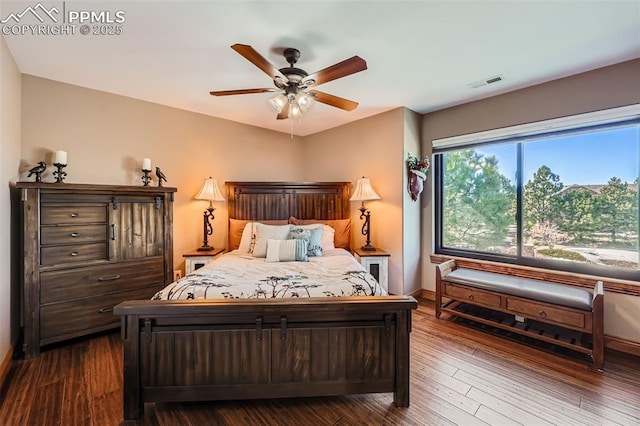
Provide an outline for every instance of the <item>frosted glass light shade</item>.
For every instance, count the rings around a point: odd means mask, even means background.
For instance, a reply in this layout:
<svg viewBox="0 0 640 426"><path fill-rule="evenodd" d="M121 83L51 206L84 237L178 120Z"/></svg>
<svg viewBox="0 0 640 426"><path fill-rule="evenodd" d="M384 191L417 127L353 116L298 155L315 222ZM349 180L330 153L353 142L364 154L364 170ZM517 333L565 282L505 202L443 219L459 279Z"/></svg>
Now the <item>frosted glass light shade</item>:
<svg viewBox="0 0 640 426"><path fill-rule="evenodd" d="M369 178L361 177L363 178L358 179L354 192L349 201L360 201L377 200L381 198L373 189Z"/></svg>
<svg viewBox="0 0 640 426"><path fill-rule="evenodd" d="M313 97L310 95L304 92L299 92L296 96L295 98L296 102L299 106L301 111L305 112L312 106L313 102Z"/></svg>
<svg viewBox="0 0 640 426"><path fill-rule="evenodd" d="M270 106L275 112L279 114L282 110L284 106L289 102L287 98L284 94L280 94L268 100L268 102Z"/></svg>
<svg viewBox="0 0 640 426"><path fill-rule="evenodd" d="M290 118L297 118L301 117L302 113L302 112L298 104L294 103L291 103L290 106L290 110L289 114Z"/></svg>
<svg viewBox="0 0 640 426"><path fill-rule="evenodd" d="M201 189L197 195L193 198L200 200L215 201L224 201L224 198L220 191L216 180L210 177L205 180Z"/></svg>

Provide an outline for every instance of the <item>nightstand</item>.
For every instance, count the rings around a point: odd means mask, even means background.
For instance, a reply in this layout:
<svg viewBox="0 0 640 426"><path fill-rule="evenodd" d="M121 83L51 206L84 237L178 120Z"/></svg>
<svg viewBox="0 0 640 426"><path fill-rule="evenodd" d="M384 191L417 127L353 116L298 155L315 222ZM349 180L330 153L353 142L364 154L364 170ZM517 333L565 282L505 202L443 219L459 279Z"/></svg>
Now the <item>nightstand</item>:
<svg viewBox="0 0 640 426"><path fill-rule="evenodd" d="M384 289L388 290L388 262L390 254L380 249L376 249L375 251L364 251L358 248L352 250L354 257L358 260L379 283Z"/></svg>
<svg viewBox="0 0 640 426"><path fill-rule="evenodd" d="M185 259L185 276L204 266L211 262L224 253L224 248L214 248L213 250L207 251L199 251L195 250L188 253L182 254Z"/></svg>

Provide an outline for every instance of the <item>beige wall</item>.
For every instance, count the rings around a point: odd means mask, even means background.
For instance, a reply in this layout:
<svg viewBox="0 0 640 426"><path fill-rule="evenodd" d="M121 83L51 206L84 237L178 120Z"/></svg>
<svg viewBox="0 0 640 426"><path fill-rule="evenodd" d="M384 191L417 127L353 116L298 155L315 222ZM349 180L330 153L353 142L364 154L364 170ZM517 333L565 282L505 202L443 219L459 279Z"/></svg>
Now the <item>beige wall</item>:
<svg viewBox="0 0 640 426"><path fill-rule="evenodd" d="M22 159L20 167L21 179L26 179L24 172L42 158L51 165L53 153L57 150L68 151L67 182L82 183L141 185L141 160L146 157L151 158L153 168L159 165L168 179L166 186L177 187L174 208L174 265L183 266L182 253L193 250L202 244L202 212L208 206L207 202L193 200L207 176L217 179L222 190L224 181L243 180L270 180L297 181L302 178L302 145L300 140L285 134L173 108L27 75L22 76ZM222 203L216 206L213 241L215 247L226 246L227 207ZM53 181L51 166L43 176L43 181Z"/></svg>
<svg viewBox="0 0 640 426"><path fill-rule="evenodd" d="M430 180L424 181L425 189L417 201L413 201L407 189L408 177L408 169L403 162L402 172L403 216L402 226L403 270L404 275L403 284L403 294L408 294L421 288L421 202L429 199L430 193L428 186ZM403 143L403 158L405 162L409 153L416 155L421 159L423 155L421 147L420 130L421 116L405 107L404 112ZM392 167L398 167L397 163Z"/></svg>
<svg viewBox="0 0 640 426"><path fill-rule="evenodd" d="M371 244L390 253L389 272L389 290L394 293L403 293L403 263L402 259L403 187L402 183L403 169L403 136L404 108L399 108L332 129L304 137L304 169L303 178L307 181L350 181L354 183L362 176L370 177L373 188L382 200L369 201L364 204L371 213ZM351 204L352 220L352 247L364 246L365 239L360 232L362 224L359 211L360 203L355 201Z"/></svg>
<svg viewBox="0 0 640 426"><path fill-rule="evenodd" d="M640 103L640 59L626 62L538 85L497 96L423 115L422 126L423 153L431 152L432 140L447 137L543 120L628 105ZM606 318L604 331L608 334L640 342L640 317L627 315L630 311L640 312L640 298L630 296L606 294L605 301ZM423 228L423 287L430 290L435 290L435 270L428 257L433 251L432 226L425 226ZM423 224L431 224L433 216L431 205L423 210Z"/></svg>
<svg viewBox="0 0 640 426"><path fill-rule="evenodd" d="M17 272L18 265L12 262L11 249L12 234L11 229L11 208L9 183L17 181L17 171L20 155L21 130L20 126L21 94L20 73L3 37L0 38L0 180L4 187L0 191L0 363L4 361L17 337L17 318L19 318L17 285L12 286L12 278Z"/></svg>

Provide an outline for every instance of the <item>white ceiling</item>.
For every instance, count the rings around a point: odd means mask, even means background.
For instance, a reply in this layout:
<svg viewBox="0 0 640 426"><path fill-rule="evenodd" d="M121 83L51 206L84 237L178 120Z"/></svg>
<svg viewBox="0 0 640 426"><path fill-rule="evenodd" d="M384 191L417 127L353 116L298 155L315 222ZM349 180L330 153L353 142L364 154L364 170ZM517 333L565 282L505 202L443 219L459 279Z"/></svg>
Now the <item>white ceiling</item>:
<svg viewBox="0 0 640 426"><path fill-rule="evenodd" d="M424 113L640 57L640 1L344 1L228 1L42 1L46 7L55 6L61 10L125 11L122 35L76 35L10 35L4 36L22 73L158 103L274 130L290 133L290 120L277 121L266 103L271 93L218 97L209 96L211 90L274 87L269 77L229 47L234 43L249 44L279 69L287 65L280 53L283 47L296 47L303 53L297 66L311 73L357 54L368 62L368 70L319 86L319 90L361 103L355 111L348 112L318 103L298 122L294 121L294 133L304 136L401 106ZM1 19L38 1L1 1ZM505 81L475 89L469 88L469 84L501 73Z"/></svg>

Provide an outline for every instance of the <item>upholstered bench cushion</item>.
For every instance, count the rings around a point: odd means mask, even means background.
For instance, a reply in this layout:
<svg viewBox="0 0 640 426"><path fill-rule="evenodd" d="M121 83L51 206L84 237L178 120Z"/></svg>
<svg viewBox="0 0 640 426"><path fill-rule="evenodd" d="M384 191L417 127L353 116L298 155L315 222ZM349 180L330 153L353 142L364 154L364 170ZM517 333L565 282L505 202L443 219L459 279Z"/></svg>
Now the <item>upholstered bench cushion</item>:
<svg viewBox="0 0 640 426"><path fill-rule="evenodd" d="M458 268L447 274L443 279L450 282L487 290L508 294L521 297L579 309L588 311L592 311L592 301L593 295L589 291L571 286L495 273L462 268Z"/></svg>

